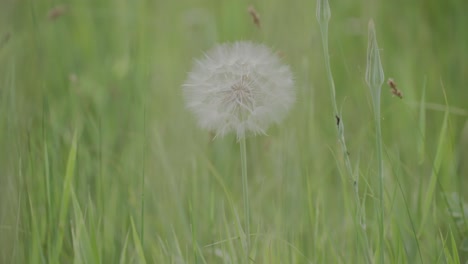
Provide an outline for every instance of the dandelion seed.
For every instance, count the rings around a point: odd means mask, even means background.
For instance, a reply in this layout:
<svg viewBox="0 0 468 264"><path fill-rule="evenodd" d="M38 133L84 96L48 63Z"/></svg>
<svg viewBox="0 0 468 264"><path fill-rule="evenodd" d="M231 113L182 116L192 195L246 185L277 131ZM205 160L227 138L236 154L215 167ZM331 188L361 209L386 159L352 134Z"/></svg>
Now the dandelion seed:
<svg viewBox="0 0 468 264"><path fill-rule="evenodd" d="M252 5L248 7L247 11L251 16L254 24L259 28L260 28L260 16L259 14L253 6Z"/></svg>
<svg viewBox="0 0 468 264"><path fill-rule="evenodd" d="M288 66L282 64L279 58L266 46L249 42L237 42L230 44L221 44L208 51L204 58L196 61L183 87L183 91L187 107L194 112L201 127L212 131L218 136L222 136L230 132L236 132L238 140L244 137L247 133L264 134L269 125L280 122L294 103L295 97L292 74Z"/></svg>
<svg viewBox="0 0 468 264"><path fill-rule="evenodd" d="M64 5L60 5L53 8L49 11L47 16L49 20L55 20L66 13L67 9L68 8Z"/></svg>
<svg viewBox="0 0 468 264"><path fill-rule="evenodd" d="M398 89L396 84L394 80L391 78L389 79L388 79L387 83L390 87L391 89L391 93L396 96L400 98L401 99L403 99L403 93Z"/></svg>

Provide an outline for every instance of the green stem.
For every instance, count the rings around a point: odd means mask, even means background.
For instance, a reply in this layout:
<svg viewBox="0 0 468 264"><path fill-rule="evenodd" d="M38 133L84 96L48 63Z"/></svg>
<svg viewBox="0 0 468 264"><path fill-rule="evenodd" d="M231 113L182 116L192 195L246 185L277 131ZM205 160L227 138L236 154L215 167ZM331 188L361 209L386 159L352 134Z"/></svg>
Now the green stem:
<svg viewBox="0 0 468 264"><path fill-rule="evenodd" d="M337 117L338 115L338 109L336 101L336 91L333 77L330 64L330 59L328 45L328 24L325 23L320 27L322 39L322 43L325 59L325 63L327 75L330 85L330 89L334 113Z"/></svg>
<svg viewBox="0 0 468 264"><path fill-rule="evenodd" d="M141 220L140 227L140 236L142 244L143 246L144 242L144 222L145 192L145 171L146 147L146 107L144 104L143 115L143 155L142 164L141 185L141 203L140 222Z"/></svg>
<svg viewBox="0 0 468 264"><path fill-rule="evenodd" d="M378 198L379 199L378 203L379 211L378 209L379 241L379 255L380 263L384 263L385 258L384 253L385 248L384 241L384 208L383 165L382 142L380 107L380 103L381 87L384 81L384 73L380 59L380 55L376 37L375 28L373 20L369 20L368 39L367 61L366 76L366 82L369 86L372 97L374 114L375 124L377 160L378 162L378 187L379 191Z"/></svg>
<svg viewBox="0 0 468 264"><path fill-rule="evenodd" d="M366 253L366 247L368 244L368 240L365 231L365 219L363 213L362 214L361 201L359 195L359 189L358 178L353 172L353 171L345 139L343 118L340 116L336 100L336 90L333 76L331 68L328 39L328 27L329 13L327 14L325 6L321 9L322 5L329 6L326 0L322 3L319 1L318 12L323 19L318 19L320 26L322 41L323 51L325 59L325 67L330 87L331 100L335 117L337 120L337 135L341 148L346 170L353 182L354 199L356 204L355 221L356 225L360 227L360 231L356 230L358 234L358 239L363 238L363 247L364 255L370 260L370 256Z"/></svg>
<svg viewBox="0 0 468 264"><path fill-rule="evenodd" d="M248 186L247 164L246 142L245 137L240 139L240 148L241 162L242 182L243 188L244 210L245 223L246 245L246 250L245 248L246 253L247 263L249 258L250 248L250 214Z"/></svg>
<svg viewBox="0 0 468 264"><path fill-rule="evenodd" d="M378 163L378 167L379 189L379 228L380 248L379 253L380 251L380 263L384 263L384 209L383 196L384 198L383 191L384 193L383 186L383 170L382 137L381 133L380 110L380 93L378 93L378 98L375 99L376 104L374 108L375 113L376 135L376 140Z"/></svg>

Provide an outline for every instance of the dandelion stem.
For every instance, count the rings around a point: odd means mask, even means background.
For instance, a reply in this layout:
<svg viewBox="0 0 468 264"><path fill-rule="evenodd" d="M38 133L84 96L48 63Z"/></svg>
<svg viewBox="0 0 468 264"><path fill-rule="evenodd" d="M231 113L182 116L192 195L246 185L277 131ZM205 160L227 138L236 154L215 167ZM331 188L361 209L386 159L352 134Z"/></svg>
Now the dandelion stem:
<svg viewBox="0 0 468 264"><path fill-rule="evenodd" d="M247 165L246 141L244 136L240 140L240 146L241 166L243 193L244 206L245 228L246 240L245 249L247 261L248 264L249 255L250 251L250 214L248 186Z"/></svg>

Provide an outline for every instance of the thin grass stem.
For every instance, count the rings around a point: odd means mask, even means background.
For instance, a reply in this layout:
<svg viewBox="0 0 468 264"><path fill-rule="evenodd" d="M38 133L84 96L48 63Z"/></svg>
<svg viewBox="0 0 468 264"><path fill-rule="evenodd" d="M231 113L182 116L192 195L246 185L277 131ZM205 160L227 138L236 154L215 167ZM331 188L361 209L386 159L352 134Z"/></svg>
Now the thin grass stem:
<svg viewBox="0 0 468 264"><path fill-rule="evenodd" d="M382 145L382 141L380 115L380 105L375 107L375 119L376 141L378 168L379 202L379 235L380 247L379 251L380 263L384 263L384 210L383 195L384 191L383 184L383 162Z"/></svg>
<svg viewBox="0 0 468 264"><path fill-rule="evenodd" d="M384 81L384 74L380 58L380 52L378 47L374 24L373 20L370 20L368 28L368 42L367 57L366 80L368 86L372 97L375 125L377 158L378 162L378 191L379 189L378 198L378 207L379 214L378 218L379 232L379 255L380 263L384 263L384 250L385 246L384 241L384 205L383 170L382 138L381 131L380 103L381 87Z"/></svg>
<svg viewBox="0 0 468 264"><path fill-rule="evenodd" d="M337 136L340 144L345 165L347 173L352 180L353 184L354 197L356 205L355 219L355 223L359 223L361 230L358 234L358 237L363 237L364 241L364 245L368 245L366 233L362 231L366 225L361 206L362 206L359 195L359 185L357 176L353 172L353 171L345 139L344 130L344 122L338 110L336 99L336 90L333 76L331 68L328 40L328 25L331 15L330 7L328 1L329 0L317 0L317 7L316 14L320 27L322 41L323 51L325 59L325 66L330 87L331 100L335 117L337 122ZM369 258L368 254L363 254L368 258Z"/></svg>
<svg viewBox="0 0 468 264"><path fill-rule="evenodd" d="M142 245L144 245L144 223L145 193L145 170L146 150L146 120L146 106L144 106L143 113L143 155L142 153L143 158L142 162L141 185L141 199L140 226L140 236Z"/></svg>

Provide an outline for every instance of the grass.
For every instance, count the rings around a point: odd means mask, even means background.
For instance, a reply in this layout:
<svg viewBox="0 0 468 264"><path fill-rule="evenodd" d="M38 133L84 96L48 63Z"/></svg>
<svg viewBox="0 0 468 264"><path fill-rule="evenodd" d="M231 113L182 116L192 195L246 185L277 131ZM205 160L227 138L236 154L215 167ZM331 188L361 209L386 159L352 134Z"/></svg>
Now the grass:
<svg viewBox="0 0 468 264"><path fill-rule="evenodd" d="M380 264L385 262L384 249L385 242L384 223L385 209L383 200L384 194L384 182L383 162L382 143L381 120L381 91L384 80L384 74L381 63L379 47L378 47L376 34L373 20L369 20L368 39L367 61L366 74L366 82L369 87L372 98L373 111L374 113L376 140L376 156L378 164L378 170L376 174L378 178L378 204L377 209L379 213L378 221L379 237L379 242L378 251Z"/></svg>
<svg viewBox="0 0 468 264"><path fill-rule="evenodd" d="M321 31L315 15L316 1L177 1L69 0L64 10L57 1L7 1L0 4L0 167L0 263L243 263L245 257L243 215L244 204L239 147L234 134L214 142L208 133L197 128L194 118L184 106L181 88L192 60L217 42L247 40L262 42L280 51L295 74L298 101L284 123L268 130L269 136L248 137L247 157L250 217L250 263L360 263L377 262L394 263L465 263L468 259L467 188L468 136L465 127L468 113L466 83L468 36L465 32L467 3L460 0L443 1L330 2L332 14L328 26L328 52L336 90L336 109L331 103L328 74L324 59ZM380 108L382 154L377 154L373 102L365 81L367 37L367 22L374 20L382 65L387 78L393 78L403 93L403 99L393 96L386 84L382 86ZM358 180L358 189L349 173L337 135L335 112L346 125L345 139L353 176ZM254 25L246 10L252 3L260 15L260 30ZM382 193L379 188L379 160L382 164ZM379 219L379 210L384 210L384 219Z"/></svg>

